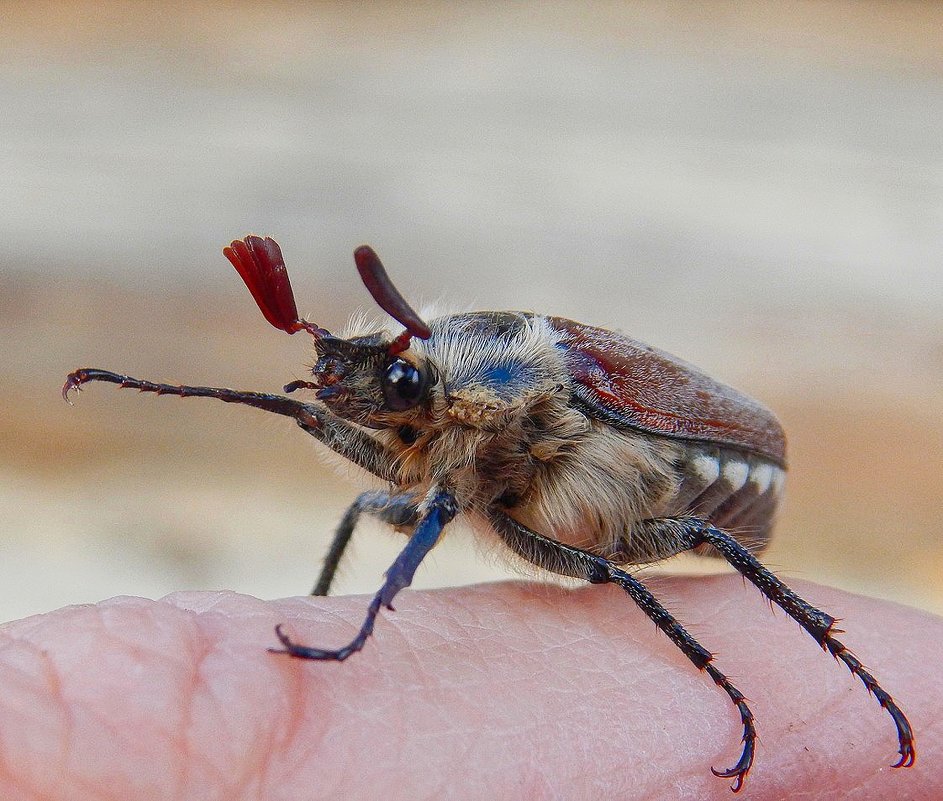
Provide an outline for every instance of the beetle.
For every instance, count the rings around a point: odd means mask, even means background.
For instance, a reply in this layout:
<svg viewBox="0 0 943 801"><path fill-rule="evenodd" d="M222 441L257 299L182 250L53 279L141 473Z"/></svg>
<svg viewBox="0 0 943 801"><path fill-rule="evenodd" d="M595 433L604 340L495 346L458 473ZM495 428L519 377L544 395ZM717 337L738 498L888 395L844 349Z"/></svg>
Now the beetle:
<svg viewBox="0 0 943 801"><path fill-rule="evenodd" d="M756 558L768 543L786 472L786 444L782 426L766 407L676 358L617 333L556 317L512 310L451 314L424 321L398 292L372 248L363 245L353 253L359 274L377 304L406 330L394 335L382 323L338 336L299 317L282 253L275 240L249 235L222 250L246 284L267 322L290 334L305 330L313 339L316 358L311 379L285 385L285 393L313 390L315 401L306 403L286 396L199 386L173 386L86 367L68 375L62 397L94 380L154 393L215 398L293 418L304 431L390 486L390 491L366 491L355 500L339 524L312 595L326 595L360 515L365 513L412 532L372 600L358 634L343 648L327 649L296 643L277 625L278 652L302 659L341 661L364 647L382 607L389 608L456 514L467 515L480 530L493 532L513 553L544 570L596 584L616 583L692 662L723 690L738 711L743 729L741 756L731 768L712 771L740 790L753 762L757 735L753 715L743 694L714 664L711 652L698 643L630 570L690 550L724 558L858 678L894 720L901 755L894 767L911 766L916 758L915 738L906 715L861 662L835 636L835 619L797 595Z"/></svg>

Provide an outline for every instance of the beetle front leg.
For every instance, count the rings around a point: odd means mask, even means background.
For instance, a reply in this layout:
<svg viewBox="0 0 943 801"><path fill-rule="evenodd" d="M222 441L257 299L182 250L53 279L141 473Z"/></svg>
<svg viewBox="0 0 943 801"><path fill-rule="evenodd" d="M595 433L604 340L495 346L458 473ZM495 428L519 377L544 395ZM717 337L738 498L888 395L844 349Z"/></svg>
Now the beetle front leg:
<svg viewBox="0 0 943 801"><path fill-rule="evenodd" d="M566 545L534 532L499 509L494 509L489 513L492 524L505 543L517 554L533 564L559 574L596 583L614 583L626 591L638 606L699 670L706 672L719 687L725 691L738 710L743 728L743 747L740 757L734 766L725 770L711 769L715 776L734 779L730 787L735 793L740 790L753 763L757 736L753 715L743 695L712 662L713 656L708 650L698 643L638 579L621 569L609 560L581 549Z"/></svg>
<svg viewBox="0 0 943 801"><path fill-rule="evenodd" d="M366 617L358 633L350 643L339 649L334 650L311 647L298 644L285 634L281 623L276 628L276 634L284 649L268 649L274 653L286 653L294 657L306 659L342 661L362 648L372 633L377 615L382 606L393 610L392 601L400 590L410 585L416 570L421 562L437 543L445 526L454 518L458 511L455 499L449 491L439 490L427 503L417 526L408 543L385 574L385 581L370 603Z"/></svg>
<svg viewBox="0 0 943 801"><path fill-rule="evenodd" d="M338 526L327 554L319 577L311 593L314 596L327 596L335 574L361 514L365 511L394 526L402 526L416 523L418 519L418 509L415 496L409 495L392 495L385 492L374 491L361 494L347 510Z"/></svg>
<svg viewBox="0 0 943 801"><path fill-rule="evenodd" d="M71 403L68 393L79 390L87 382L98 381L116 384L121 388L130 388L159 395L172 395L180 397L209 397L228 403L245 405L293 418L301 428L342 456L385 481L393 482L395 478L395 456L371 436L352 424L333 415L320 405L310 404L278 395L201 386L175 385L153 382L94 368L85 368L69 374L62 390L63 399Z"/></svg>
<svg viewBox="0 0 943 801"><path fill-rule="evenodd" d="M665 551L658 556L664 558L706 544L713 546L737 571L757 587L764 596L782 609L817 641L821 647L846 666L852 674L860 679L868 691L891 716L897 730L900 758L892 767L911 767L917 756L912 728L906 716L891 696L848 648L833 635L835 618L816 608L788 587L732 536L698 518L681 517L645 520L640 523L637 532L649 541L660 543Z"/></svg>

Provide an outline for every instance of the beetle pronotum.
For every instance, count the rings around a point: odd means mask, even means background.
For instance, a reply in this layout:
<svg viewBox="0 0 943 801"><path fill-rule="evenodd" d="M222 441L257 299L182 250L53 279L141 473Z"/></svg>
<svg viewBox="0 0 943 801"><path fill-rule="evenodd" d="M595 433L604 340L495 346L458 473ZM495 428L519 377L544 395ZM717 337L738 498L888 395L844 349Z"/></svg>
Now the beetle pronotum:
<svg viewBox="0 0 943 801"><path fill-rule="evenodd" d="M283 396L218 388L155 383L97 369L81 369L67 376L62 396L93 380L160 394L210 397L291 417L307 433L391 486L390 492L365 492L352 504L338 528L312 595L325 595L362 512L413 531L371 603L359 633L344 647L334 650L297 644L276 626L282 653L311 660L343 660L365 646L381 607L388 607L457 513L498 535L512 552L543 569L574 578L619 585L693 663L712 678L737 708L743 728L742 753L732 768L712 771L740 789L753 761L756 737L754 717L743 695L713 663L711 653L697 642L628 569L693 549L724 558L857 677L893 719L899 743L897 767L913 765L916 754L913 732L905 714L860 661L834 635L834 618L800 598L755 558L769 539L785 471L785 434L767 408L673 357L621 335L561 318L523 312L493 311L447 315L424 322L396 290L372 248L355 250L357 270L377 304L406 329L396 336L381 325L342 338L299 318L280 248L272 239L248 236L224 249L269 323L291 334L303 330L312 336L317 357L312 381L292 381L284 391L314 390L316 402L303 402Z"/></svg>

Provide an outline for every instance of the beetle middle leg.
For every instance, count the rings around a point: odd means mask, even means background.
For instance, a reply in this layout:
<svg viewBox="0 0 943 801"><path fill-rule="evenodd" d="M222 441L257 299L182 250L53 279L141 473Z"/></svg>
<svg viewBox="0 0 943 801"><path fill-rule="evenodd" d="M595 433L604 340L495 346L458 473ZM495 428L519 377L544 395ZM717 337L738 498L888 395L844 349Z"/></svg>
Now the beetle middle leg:
<svg viewBox="0 0 943 801"><path fill-rule="evenodd" d="M712 662L712 654L694 639L638 579L621 569L611 561L587 551L560 543L535 532L515 520L499 509L492 509L490 519L496 531L511 549L530 563L559 574L596 583L614 583L626 591L639 607L669 638L699 670L706 672L720 688L725 691L738 710L743 728L743 747L740 757L734 766L725 770L710 769L716 776L733 779L731 788L735 792L739 791L753 762L757 735L753 715L743 695Z"/></svg>
<svg viewBox="0 0 943 801"><path fill-rule="evenodd" d="M914 763L916 756L915 742L911 726L906 716L891 696L853 653L833 635L835 618L816 608L792 590L766 567L745 547L730 534L696 517L681 517L643 520L632 533L644 537L646 542L657 543L661 550L655 558L664 558L704 545L711 545L742 575L757 587L766 598L780 607L837 660L845 664L852 674L860 679L868 691L891 716L897 730L900 758L893 767L908 767Z"/></svg>
<svg viewBox="0 0 943 801"><path fill-rule="evenodd" d="M361 514L366 512L375 516L384 522L397 526L412 525L418 521L418 510L415 497L411 495L394 495L380 491L363 492L347 510L336 530L328 552L325 557L322 569L311 595L316 596L324 596L328 594L337 569L354 531Z"/></svg>
<svg viewBox="0 0 943 801"><path fill-rule="evenodd" d="M298 644L284 633L281 623L276 628L276 635L284 648L280 649L268 649L274 653L286 653L294 657L306 659L342 661L362 649L373 630L376 618L382 606L393 610L392 601L400 590L410 585L416 570L421 562L437 543L445 526L454 518L458 510L454 497L447 490L439 490L426 503L420 519L408 542L386 573L385 581L370 603L367 614L358 633L350 643L338 649L325 649Z"/></svg>

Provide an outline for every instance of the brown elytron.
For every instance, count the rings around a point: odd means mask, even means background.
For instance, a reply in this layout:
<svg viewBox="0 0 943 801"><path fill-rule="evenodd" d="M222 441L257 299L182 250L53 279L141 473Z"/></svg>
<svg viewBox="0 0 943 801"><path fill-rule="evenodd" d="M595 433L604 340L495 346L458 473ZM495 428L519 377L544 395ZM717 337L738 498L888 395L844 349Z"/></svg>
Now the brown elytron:
<svg viewBox="0 0 943 801"><path fill-rule="evenodd" d="M600 410L602 416L653 434L729 446L750 453L754 453L785 467L785 435L779 423L769 410L744 394L711 378L696 368L672 356L623 335L552 316L551 323L564 334L562 341L566 348L568 366L577 397Z"/></svg>

